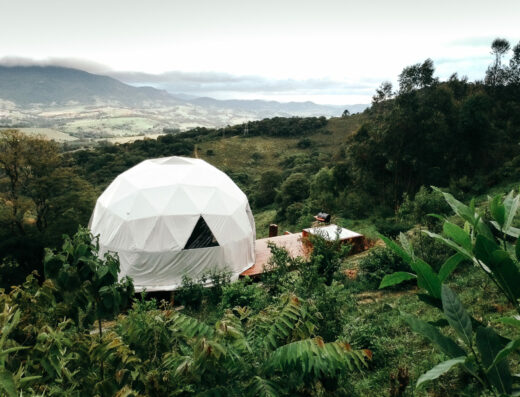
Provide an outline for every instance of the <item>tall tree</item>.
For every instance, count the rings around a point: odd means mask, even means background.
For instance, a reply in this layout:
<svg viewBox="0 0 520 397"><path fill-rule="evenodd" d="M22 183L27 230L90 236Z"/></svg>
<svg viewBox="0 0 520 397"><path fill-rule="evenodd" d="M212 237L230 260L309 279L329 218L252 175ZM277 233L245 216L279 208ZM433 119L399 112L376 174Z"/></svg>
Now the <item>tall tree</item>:
<svg viewBox="0 0 520 397"><path fill-rule="evenodd" d="M497 38L492 42L491 49L491 53L494 57L494 62L487 68L486 74L485 81L487 85L494 87L505 84L507 77L507 71L502 65L502 59L505 54L510 50L510 43L505 39L501 38Z"/></svg>

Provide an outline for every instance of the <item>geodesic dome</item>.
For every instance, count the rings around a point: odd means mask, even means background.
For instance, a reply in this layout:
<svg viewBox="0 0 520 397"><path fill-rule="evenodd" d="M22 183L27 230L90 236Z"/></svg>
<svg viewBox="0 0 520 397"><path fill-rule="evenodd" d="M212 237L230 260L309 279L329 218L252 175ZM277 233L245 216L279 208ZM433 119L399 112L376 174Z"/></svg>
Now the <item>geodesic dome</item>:
<svg viewBox="0 0 520 397"><path fill-rule="evenodd" d="M195 279L210 271L230 271L235 280L241 272L254 265L255 224L246 196L226 174L202 160L182 157L169 157L144 161L116 177L98 199L88 226L94 235L99 235L100 255L108 251L118 252L122 271L118 277L131 276L137 291L145 289L149 291L173 290L181 285L183 274Z"/></svg>

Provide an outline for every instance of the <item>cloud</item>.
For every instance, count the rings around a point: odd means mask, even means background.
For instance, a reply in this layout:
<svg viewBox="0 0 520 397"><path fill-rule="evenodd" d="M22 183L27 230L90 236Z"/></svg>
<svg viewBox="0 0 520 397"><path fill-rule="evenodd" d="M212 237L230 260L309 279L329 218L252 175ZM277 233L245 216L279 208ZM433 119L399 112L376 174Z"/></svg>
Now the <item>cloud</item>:
<svg viewBox="0 0 520 397"><path fill-rule="evenodd" d="M374 79L364 79L360 81L341 81L329 78L293 79L271 79L256 75L236 75L218 72L197 72L171 71L159 74L154 74L135 71L116 71L105 65L87 60L76 58L50 58L38 60L29 58L17 57L5 57L0 59L0 65L9 66L56 66L79 69L92 73L106 75L135 86L150 86L168 91L173 94L180 93L196 96L207 96L220 99L263 98L273 99L290 97L295 98L300 97L304 100L313 99L320 97L324 98L343 97L349 96L357 98L363 97L370 98L381 81Z"/></svg>
<svg viewBox="0 0 520 397"><path fill-rule="evenodd" d="M477 36L475 37L470 37L460 38L455 40L451 40L448 44L455 46L470 47L483 47L490 48L492 41L497 37L491 36Z"/></svg>
<svg viewBox="0 0 520 397"><path fill-rule="evenodd" d="M321 93L330 95L335 93L344 95L351 93L371 93L379 83L371 80L356 82L339 81L331 79L306 79L302 80L290 79L267 79L261 76L251 75L235 75L213 72L188 72L172 71L160 74L151 74L136 72L108 72L109 75L129 84L138 85L151 85L155 87L165 89L173 93L184 93L198 95L208 95L208 93L260 93L281 94L294 93L319 95Z"/></svg>
<svg viewBox="0 0 520 397"><path fill-rule="evenodd" d="M100 74L107 74L111 69L107 66L93 61L77 58L54 57L42 59L35 59L23 57L8 56L0 58L0 65L5 66L55 66L78 69L91 73Z"/></svg>

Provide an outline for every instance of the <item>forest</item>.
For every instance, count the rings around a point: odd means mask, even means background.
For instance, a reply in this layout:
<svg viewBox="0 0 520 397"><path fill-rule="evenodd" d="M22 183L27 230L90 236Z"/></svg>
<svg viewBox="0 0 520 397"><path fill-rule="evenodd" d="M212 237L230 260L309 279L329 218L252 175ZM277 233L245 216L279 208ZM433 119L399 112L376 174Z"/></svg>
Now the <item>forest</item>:
<svg viewBox="0 0 520 397"><path fill-rule="evenodd" d="M218 129L196 128L185 132L171 131L158 138L115 145L107 143L87 150L75 150L38 137L29 137L14 129L0 132L0 394L10 396L161 396L165 395L252 396L520 396L518 349L520 345L520 243L519 190L520 158L520 47L498 38L491 45L492 60L481 82L454 74L444 82L437 79L432 59L403 68L396 88L383 81L365 112L334 118L273 118ZM349 248L315 237L309 258L291 258L285 250L273 245L270 269L259 281L246 278L232 284L225 272L208 274L201 281L186 277L173 302L159 296L135 295L131 279L118 279L119 263L116 255L99 256L96 239L86 227L97 197L117 175L143 160L174 155L202 158L226 172L247 195L253 210L259 237L266 236L268 223L277 222L283 230L298 231L310 225L317 211L329 212L336 224L364 233L376 246L361 255L349 255ZM202 287L210 279L214 287Z"/></svg>

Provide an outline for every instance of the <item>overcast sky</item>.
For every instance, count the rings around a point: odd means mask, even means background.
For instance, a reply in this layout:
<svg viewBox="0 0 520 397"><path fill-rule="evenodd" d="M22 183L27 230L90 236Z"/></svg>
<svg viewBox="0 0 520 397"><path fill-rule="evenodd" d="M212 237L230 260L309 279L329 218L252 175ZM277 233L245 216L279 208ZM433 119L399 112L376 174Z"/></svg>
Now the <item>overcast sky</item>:
<svg viewBox="0 0 520 397"><path fill-rule="evenodd" d="M507 38L514 45L520 40L520 0L440 0L432 1L410 0L316 0L312 1L298 0L184 0L0 0L1 29L0 38L0 57L3 63L23 62L56 63L83 68L92 72L110 74L132 84L149 84L176 92L225 98L255 98L281 100L312 100L316 102L341 104L368 103L376 87L384 80L395 81L402 68L430 57L434 60L438 76L443 79L456 72L473 80L482 78L491 58L489 52L490 43L497 36Z"/></svg>

